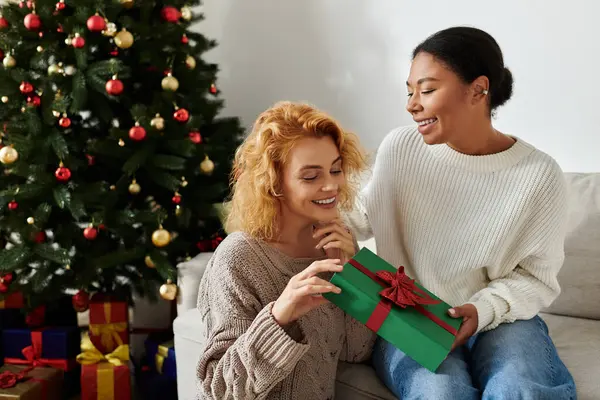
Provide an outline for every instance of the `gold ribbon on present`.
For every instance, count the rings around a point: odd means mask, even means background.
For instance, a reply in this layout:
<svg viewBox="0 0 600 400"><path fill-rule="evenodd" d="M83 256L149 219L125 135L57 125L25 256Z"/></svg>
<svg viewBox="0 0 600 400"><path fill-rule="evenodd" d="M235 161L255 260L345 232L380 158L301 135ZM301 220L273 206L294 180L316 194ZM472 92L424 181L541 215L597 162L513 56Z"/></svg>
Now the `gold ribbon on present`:
<svg viewBox="0 0 600 400"><path fill-rule="evenodd" d="M115 366L125 365L129 360L129 345L125 344L119 345L113 352L106 354L102 354L93 344L87 335L81 340L81 347L82 353L78 354L76 359L80 364L85 365L95 364L107 362Z"/></svg>
<svg viewBox="0 0 600 400"><path fill-rule="evenodd" d="M119 333L127 330L127 322L107 323L109 322L101 324L90 324L89 328L91 333L95 336L100 336L102 345L106 348L109 349L113 347L113 339L119 346L124 345ZM110 321L111 313L111 302L105 302L104 307L105 321Z"/></svg>
<svg viewBox="0 0 600 400"><path fill-rule="evenodd" d="M158 346L158 350L156 356L155 354L155 359L156 369L158 372L162 374L162 370L164 362L165 359L168 358L168 353L170 348L174 346L174 341L173 340L165 342Z"/></svg>

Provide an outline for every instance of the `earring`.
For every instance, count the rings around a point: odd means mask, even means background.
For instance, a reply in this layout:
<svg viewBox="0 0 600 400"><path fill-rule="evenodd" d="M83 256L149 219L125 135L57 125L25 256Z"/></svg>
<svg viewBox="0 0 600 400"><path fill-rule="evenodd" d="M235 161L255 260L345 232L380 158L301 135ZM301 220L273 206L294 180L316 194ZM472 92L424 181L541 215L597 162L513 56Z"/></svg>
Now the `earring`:
<svg viewBox="0 0 600 400"><path fill-rule="evenodd" d="M481 92L485 95L489 94L488 93L488 90L486 89L485 89Z"/></svg>

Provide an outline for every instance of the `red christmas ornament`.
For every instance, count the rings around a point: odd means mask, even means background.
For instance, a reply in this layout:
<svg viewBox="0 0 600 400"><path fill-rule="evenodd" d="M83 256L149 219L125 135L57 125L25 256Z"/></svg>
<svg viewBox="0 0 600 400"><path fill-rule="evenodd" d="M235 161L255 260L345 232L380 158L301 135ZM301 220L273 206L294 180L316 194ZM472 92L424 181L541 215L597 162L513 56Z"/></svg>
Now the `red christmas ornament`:
<svg viewBox="0 0 600 400"><path fill-rule="evenodd" d="M7 28L9 27L9 23L7 19L3 17L0 17L0 30L3 29Z"/></svg>
<svg viewBox="0 0 600 400"><path fill-rule="evenodd" d="M98 230L92 226L85 228L83 233L84 237L88 240L95 240L98 234Z"/></svg>
<svg viewBox="0 0 600 400"><path fill-rule="evenodd" d="M88 166L93 166L95 163L95 157L91 155L87 154L86 157L88 161Z"/></svg>
<svg viewBox="0 0 600 400"><path fill-rule="evenodd" d="M197 244L196 245L200 252L204 252L211 251L212 245L211 241L209 240L204 240L197 242Z"/></svg>
<svg viewBox="0 0 600 400"><path fill-rule="evenodd" d="M71 176L71 172L70 169L61 165L55 172L55 176L58 181L65 182L69 180Z"/></svg>
<svg viewBox="0 0 600 400"><path fill-rule="evenodd" d="M174 195L172 198L172 202L175 204L179 205L181 202L181 196L179 195Z"/></svg>
<svg viewBox="0 0 600 400"><path fill-rule="evenodd" d="M78 312L82 312L86 311L89 307L89 304L90 298L88 293L82 290L79 290L72 298L72 302L74 309Z"/></svg>
<svg viewBox="0 0 600 400"><path fill-rule="evenodd" d="M124 86L121 80L117 79L114 77L106 83L105 88L108 94L115 96L119 95L123 92Z"/></svg>
<svg viewBox="0 0 600 400"><path fill-rule="evenodd" d="M17 202L13 200L8 203L8 208L13 211L17 209L18 208L18 204Z"/></svg>
<svg viewBox="0 0 600 400"><path fill-rule="evenodd" d="M116 49L113 49L110 53L111 56L118 56L119 52L118 49L114 48Z"/></svg>
<svg viewBox="0 0 600 400"><path fill-rule="evenodd" d="M213 84L215 83L211 84L210 89L209 89L211 94L217 94L218 90L215 84Z"/></svg>
<svg viewBox="0 0 600 400"><path fill-rule="evenodd" d="M42 38L44 37L44 32L40 31L38 34L39 37Z"/></svg>
<svg viewBox="0 0 600 400"><path fill-rule="evenodd" d="M190 139L193 143L198 144L202 143L202 137L199 131L193 131L189 133L189 137Z"/></svg>
<svg viewBox="0 0 600 400"><path fill-rule="evenodd" d="M187 122L189 118L189 113L186 109L182 108L179 108L181 109L177 109L174 113L173 116L176 121L183 123Z"/></svg>
<svg viewBox="0 0 600 400"><path fill-rule="evenodd" d="M34 90L33 86L31 83L27 82L24 81L23 83L22 81L19 88L22 94L29 94L33 92Z"/></svg>
<svg viewBox="0 0 600 400"><path fill-rule="evenodd" d="M57 28L57 32L62 33L64 32L64 27L63 29L62 25L59 24Z"/></svg>
<svg viewBox="0 0 600 400"><path fill-rule="evenodd" d="M24 20L24 24L27 29L31 31L36 31L40 29L42 25L40 17L36 14L34 13L30 13L25 16Z"/></svg>
<svg viewBox="0 0 600 400"><path fill-rule="evenodd" d="M46 309L44 305L43 305L36 308L26 316L26 324L30 327L36 327L40 326L44 324L45 314Z"/></svg>
<svg viewBox="0 0 600 400"><path fill-rule="evenodd" d="M161 11L161 16L165 21L173 23L177 22L181 17L181 12L176 8L172 6L165 6Z"/></svg>
<svg viewBox="0 0 600 400"><path fill-rule="evenodd" d="M65 9L66 7L66 3L65 5L64 0L60 0L56 5L55 7L57 11L61 11Z"/></svg>
<svg viewBox="0 0 600 400"><path fill-rule="evenodd" d="M38 243L42 243L46 241L46 235L44 231L41 231L37 233L34 239L35 242Z"/></svg>
<svg viewBox="0 0 600 400"><path fill-rule="evenodd" d="M23 0L21 0L19 4L19 8L24 8L26 4L25 3Z"/></svg>
<svg viewBox="0 0 600 400"><path fill-rule="evenodd" d="M71 122L70 118L66 117L61 117L59 120L59 125L63 128L68 128L71 126Z"/></svg>
<svg viewBox="0 0 600 400"><path fill-rule="evenodd" d="M100 32L106 29L106 21L100 16L96 14L96 15L89 17L87 21L87 26L90 31L95 32Z"/></svg>
<svg viewBox="0 0 600 400"><path fill-rule="evenodd" d="M4 283L0 282L0 293L4 293L8 292L9 288L9 286Z"/></svg>
<svg viewBox="0 0 600 400"><path fill-rule="evenodd" d="M181 39L181 43L186 44L190 43L189 42L189 41L188 37L184 34Z"/></svg>
<svg viewBox="0 0 600 400"><path fill-rule="evenodd" d="M140 141L146 138L146 131L143 127L139 126L136 122L136 126L132 127L129 131L129 136L132 140L136 141Z"/></svg>
<svg viewBox="0 0 600 400"><path fill-rule="evenodd" d="M12 272L9 272L0 279L1 282L7 284L5 285L9 285L13 282L14 276Z"/></svg>
<svg viewBox="0 0 600 400"><path fill-rule="evenodd" d="M34 106L35 107L39 107L41 104L41 99L39 96L35 95L27 98L27 103Z"/></svg>
<svg viewBox="0 0 600 400"><path fill-rule="evenodd" d="M76 33L76 37L72 39L72 46L75 48L83 48L85 45L85 39L79 35L77 34Z"/></svg>
<svg viewBox="0 0 600 400"><path fill-rule="evenodd" d="M26 4L29 9L33 8L34 2L31 0L27 0Z"/></svg>
<svg viewBox="0 0 600 400"><path fill-rule="evenodd" d="M217 237L213 239L211 243L212 245L212 250L214 251L223 240L223 238L219 236L217 236Z"/></svg>

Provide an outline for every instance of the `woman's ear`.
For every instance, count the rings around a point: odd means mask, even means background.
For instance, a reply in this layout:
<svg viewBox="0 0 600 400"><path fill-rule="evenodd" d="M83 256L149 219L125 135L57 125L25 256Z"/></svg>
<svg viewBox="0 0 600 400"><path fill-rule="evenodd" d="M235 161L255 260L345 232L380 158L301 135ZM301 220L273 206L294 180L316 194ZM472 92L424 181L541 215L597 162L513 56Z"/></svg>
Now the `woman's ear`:
<svg viewBox="0 0 600 400"><path fill-rule="evenodd" d="M473 81L471 85L472 91L472 104L476 104L484 100L487 102L487 96L489 92L489 79L485 76L480 76Z"/></svg>

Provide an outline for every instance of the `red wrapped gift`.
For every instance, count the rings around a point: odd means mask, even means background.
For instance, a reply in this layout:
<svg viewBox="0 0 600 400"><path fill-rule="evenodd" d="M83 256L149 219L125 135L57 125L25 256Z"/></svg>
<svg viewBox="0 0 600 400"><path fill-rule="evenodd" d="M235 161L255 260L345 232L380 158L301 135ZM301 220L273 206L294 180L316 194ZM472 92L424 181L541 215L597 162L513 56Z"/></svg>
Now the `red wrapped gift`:
<svg viewBox="0 0 600 400"><path fill-rule="evenodd" d="M20 309L24 307L24 300L23 296L21 292L15 292L1 296L0 297L0 309Z"/></svg>
<svg viewBox="0 0 600 400"><path fill-rule="evenodd" d="M62 387L63 383L62 371L52 368L39 368L9 365L0 368L0 400L8 399L21 400L59 400L63 398L63 394Z"/></svg>
<svg viewBox="0 0 600 400"><path fill-rule="evenodd" d="M126 302L101 293L97 293L92 296L89 306L89 318L90 322L89 329L89 335L92 342L99 351L104 354L112 352L120 345L129 343L128 322L128 307Z"/></svg>

